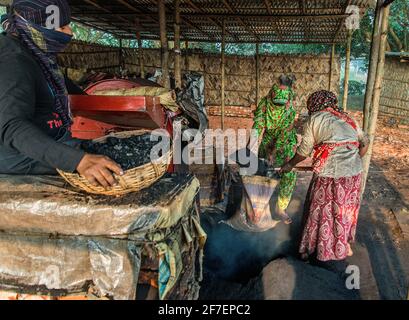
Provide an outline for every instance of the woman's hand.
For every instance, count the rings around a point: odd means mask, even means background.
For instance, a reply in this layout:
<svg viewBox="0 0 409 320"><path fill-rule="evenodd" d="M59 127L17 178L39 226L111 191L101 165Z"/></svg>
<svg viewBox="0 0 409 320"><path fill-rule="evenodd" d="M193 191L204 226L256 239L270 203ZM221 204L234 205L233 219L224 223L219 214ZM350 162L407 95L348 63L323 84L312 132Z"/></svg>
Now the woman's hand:
<svg viewBox="0 0 409 320"><path fill-rule="evenodd" d="M289 173L294 169L293 165L291 163L287 163L281 168L280 173L280 174L284 174Z"/></svg>
<svg viewBox="0 0 409 320"><path fill-rule="evenodd" d="M114 178L113 173L117 174L119 176L124 174L123 170L119 165L109 158L104 156L98 155L86 154L78 165L77 170L78 173L85 178L92 184L97 187L101 186L106 189L114 186L118 184L117 180Z"/></svg>

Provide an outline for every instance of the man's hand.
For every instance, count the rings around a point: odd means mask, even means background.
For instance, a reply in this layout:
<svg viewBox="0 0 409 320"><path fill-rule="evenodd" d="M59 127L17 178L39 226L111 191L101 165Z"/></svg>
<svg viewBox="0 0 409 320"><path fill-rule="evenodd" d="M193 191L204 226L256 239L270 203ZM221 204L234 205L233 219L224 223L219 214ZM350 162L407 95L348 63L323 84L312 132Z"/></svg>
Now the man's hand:
<svg viewBox="0 0 409 320"><path fill-rule="evenodd" d="M280 173L280 174L284 174L289 173L294 169L293 165L291 163L287 163L281 168Z"/></svg>
<svg viewBox="0 0 409 320"><path fill-rule="evenodd" d="M114 178L113 173L117 174L119 176L124 174L124 173L120 166L109 158L104 156L98 155L86 154L81 161L77 168L77 172L82 176L87 179L90 183L97 187L101 186L107 189L118 184L117 180Z"/></svg>

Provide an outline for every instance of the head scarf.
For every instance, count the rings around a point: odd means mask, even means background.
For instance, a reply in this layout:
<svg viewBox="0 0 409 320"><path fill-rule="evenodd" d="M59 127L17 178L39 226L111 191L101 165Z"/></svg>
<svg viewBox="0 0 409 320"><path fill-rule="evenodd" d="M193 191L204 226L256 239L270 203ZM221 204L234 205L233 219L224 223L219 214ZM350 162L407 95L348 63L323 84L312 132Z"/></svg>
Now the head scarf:
<svg viewBox="0 0 409 320"><path fill-rule="evenodd" d="M324 110L328 108L331 108L338 112L341 111L338 106L338 100L335 94L329 91L323 90L322 90L312 94L309 98L307 104L307 108L310 114Z"/></svg>
<svg viewBox="0 0 409 320"><path fill-rule="evenodd" d="M292 102L294 98L295 95L291 87L290 87L283 85L277 86L279 85L274 85L269 94L272 101L275 105L280 106L284 106L284 105L288 107Z"/></svg>
<svg viewBox="0 0 409 320"><path fill-rule="evenodd" d="M60 116L63 123L63 128L70 127L72 120L64 77L57 63L57 54L63 50L72 38L70 36L55 30L56 29L69 24L71 20L71 12L68 4L66 0L14 0L11 9L11 13L3 23L6 33L12 35L17 36L25 47L29 49L38 62L55 99L55 112Z"/></svg>

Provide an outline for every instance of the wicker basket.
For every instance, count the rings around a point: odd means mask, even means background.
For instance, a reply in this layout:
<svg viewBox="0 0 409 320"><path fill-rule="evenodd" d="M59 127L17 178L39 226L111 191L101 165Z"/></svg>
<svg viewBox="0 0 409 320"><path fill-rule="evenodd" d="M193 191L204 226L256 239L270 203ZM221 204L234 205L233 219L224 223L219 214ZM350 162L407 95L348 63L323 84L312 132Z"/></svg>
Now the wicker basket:
<svg viewBox="0 0 409 320"><path fill-rule="evenodd" d="M119 183L118 186L114 186L110 190L106 190L102 187L97 187L88 182L85 178L75 173L69 173L59 170L56 171L71 185L88 193L111 196L119 196L139 191L150 186L162 177L166 172L172 160L172 151L171 149L154 163L150 162L139 167L125 171L124 176L115 176ZM132 136L145 134L151 132L146 130L137 130L135 131L130 131L115 133L93 140L95 142L105 142L109 137L123 138L127 138Z"/></svg>

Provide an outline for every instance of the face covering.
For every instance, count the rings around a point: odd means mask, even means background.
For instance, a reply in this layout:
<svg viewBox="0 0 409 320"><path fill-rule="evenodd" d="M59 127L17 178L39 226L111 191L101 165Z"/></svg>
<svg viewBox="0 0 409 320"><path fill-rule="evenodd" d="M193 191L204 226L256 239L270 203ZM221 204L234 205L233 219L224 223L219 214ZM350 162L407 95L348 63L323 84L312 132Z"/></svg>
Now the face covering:
<svg viewBox="0 0 409 320"><path fill-rule="evenodd" d="M49 29L36 25L29 23L32 28L42 34L42 38L43 38L45 42L46 48L39 48L42 49L46 49L47 54L57 54L63 51L71 41L73 36L65 33L54 30Z"/></svg>
<svg viewBox="0 0 409 320"><path fill-rule="evenodd" d="M18 15L9 16L8 25L6 31L9 35L13 35L18 37L23 45L30 51L39 64L52 91L55 99L55 107L54 111L59 114L63 123L63 129L69 128L72 122L72 118L68 100L64 77L57 63L57 54L64 50L64 49L72 38L72 36L54 30L50 30L32 23Z"/></svg>

